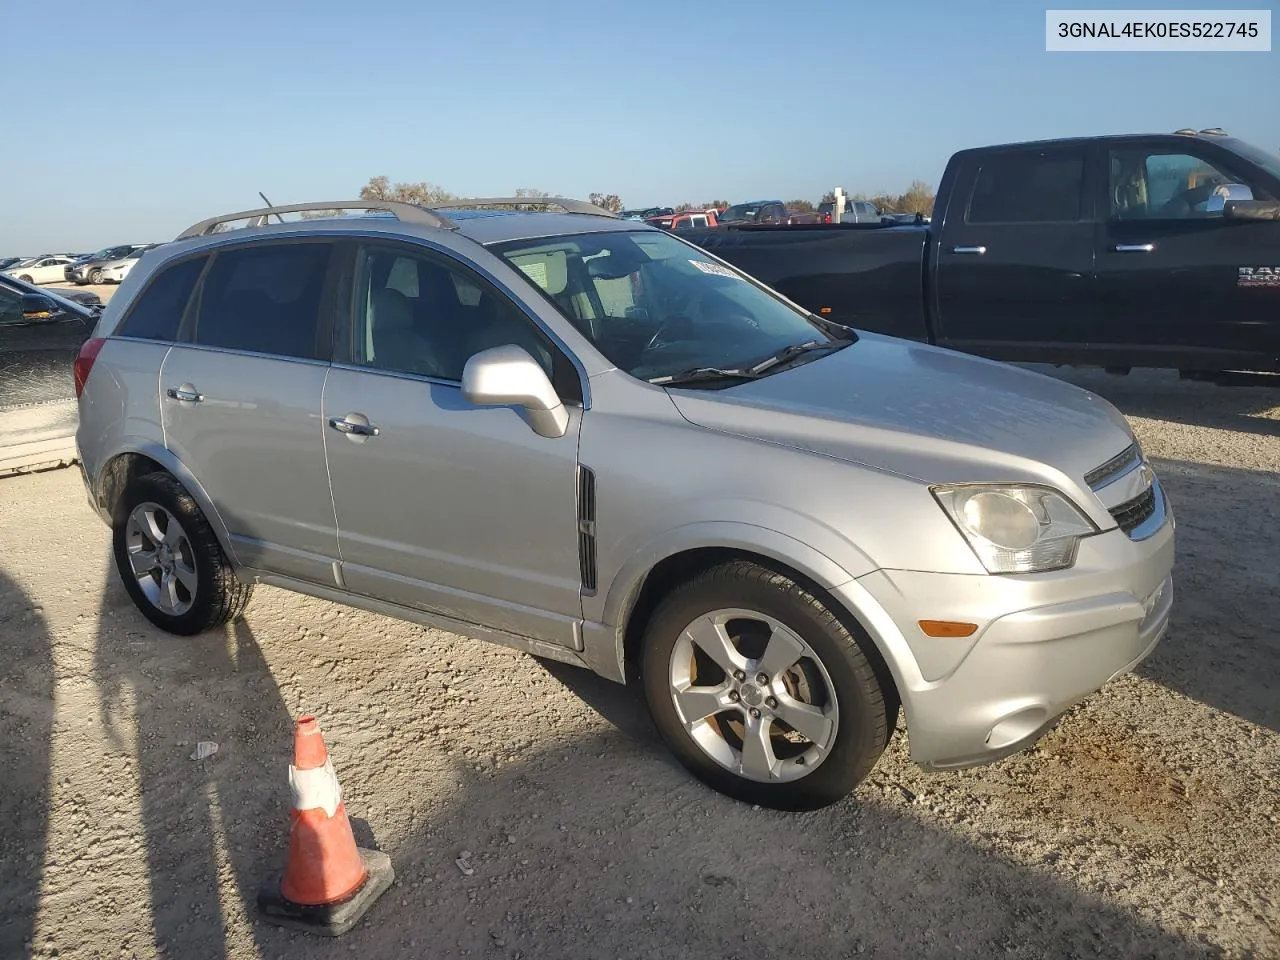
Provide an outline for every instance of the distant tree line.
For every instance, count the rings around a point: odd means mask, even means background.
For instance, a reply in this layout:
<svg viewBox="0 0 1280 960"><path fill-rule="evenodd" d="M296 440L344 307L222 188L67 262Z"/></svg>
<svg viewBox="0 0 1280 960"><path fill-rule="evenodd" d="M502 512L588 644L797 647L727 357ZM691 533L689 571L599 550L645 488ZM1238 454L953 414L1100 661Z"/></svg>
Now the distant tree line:
<svg viewBox="0 0 1280 960"><path fill-rule="evenodd" d="M360 191L360 200L393 200L428 205L456 200L456 195L431 182L391 182L386 175L373 176ZM915 180L904 193L896 195L883 193L869 195L862 192L851 195L850 199L870 201L885 212L922 213L931 216L934 202L934 189L923 181ZM515 205L514 209L539 209L544 206L537 203L537 199L551 196L545 191L534 188L522 187L512 192L514 197L527 198L531 202ZM590 202L613 212L620 212L625 206L617 193L594 192L589 195ZM710 209L722 209L730 205L727 200L715 200L702 203L682 203L674 208L679 212ZM793 211L812 212L817 206L809 200L797 199L788 202L787 207ZM834 194L830 191L821 198L824 203L834 201Z"/></svg>

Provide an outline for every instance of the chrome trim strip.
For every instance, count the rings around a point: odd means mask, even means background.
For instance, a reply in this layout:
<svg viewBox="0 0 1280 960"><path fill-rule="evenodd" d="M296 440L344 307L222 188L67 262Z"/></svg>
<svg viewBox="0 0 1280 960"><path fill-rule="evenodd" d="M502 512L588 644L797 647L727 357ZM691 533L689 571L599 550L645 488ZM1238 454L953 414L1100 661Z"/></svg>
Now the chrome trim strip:
<svg viewBox="0 0 1280 960"><path fill-rule="evenodd" d="M1142 459L1139 447L1136 441L1119 454L1090 471L1084 477L1085 482L1095 493L1141 464Z"/></svg>

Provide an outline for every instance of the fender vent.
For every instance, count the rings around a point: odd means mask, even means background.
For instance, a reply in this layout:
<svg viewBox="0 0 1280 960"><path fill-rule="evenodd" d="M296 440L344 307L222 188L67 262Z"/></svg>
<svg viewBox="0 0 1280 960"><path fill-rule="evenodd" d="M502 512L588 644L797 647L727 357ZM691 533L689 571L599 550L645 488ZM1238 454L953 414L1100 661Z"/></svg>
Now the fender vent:
<svg viewBox="0 0 1280 960"><path fill-rule="evenodd" d="M596 505L595 474L589 467L578 465L577 510L578 546L581 580L584 593L594 593L597 586L596 541Z"/></svg>

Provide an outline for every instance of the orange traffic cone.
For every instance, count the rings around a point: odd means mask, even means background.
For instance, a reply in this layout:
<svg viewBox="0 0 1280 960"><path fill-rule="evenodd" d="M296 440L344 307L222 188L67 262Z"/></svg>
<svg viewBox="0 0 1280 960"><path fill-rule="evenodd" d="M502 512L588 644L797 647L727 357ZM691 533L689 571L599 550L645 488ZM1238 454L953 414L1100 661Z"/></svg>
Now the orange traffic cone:
<svg viewBox="0 0 1280 960"><path fill-rule="evenodd" d="M300 717L295 728L294 761L288 774L294 801L287 865L282 875L273 876L259 891L258 905L265 918L276 924L336 937L348 931L390 885L395 877L389 858L381 852L358 848L346 813L341 790L315 716Z"/></svg>

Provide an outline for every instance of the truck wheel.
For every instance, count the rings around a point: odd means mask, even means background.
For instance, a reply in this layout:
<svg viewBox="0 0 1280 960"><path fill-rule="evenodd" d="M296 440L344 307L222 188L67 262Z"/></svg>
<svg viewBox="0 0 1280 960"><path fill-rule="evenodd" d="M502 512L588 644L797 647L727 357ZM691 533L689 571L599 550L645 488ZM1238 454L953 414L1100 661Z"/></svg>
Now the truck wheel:
<svg viewBox="0 0 1280 960"><path fill-rule="evenodd" d="M786 576L746 561L734 561L708 570L669 595L655 611L645 634L642 670L646 698L656 726L679 761L707 785L741 801L784 810L813 810L843 799L868 774L885 748L896 718L896 697L890 692L891 709L869 661L857 639L821 600Z"/></svg>
<svg viewBox="0 0 1280 960"><path fill-rule="evenodd" d="M113 544L116 567L135 605L152 623L171 634L192 635L233 620L242 613L252 594L252 585L241 582L228 561L212 529L194 499L176 479L165 473L150 473L135 480L127 490L113 526Z"/></svg>

